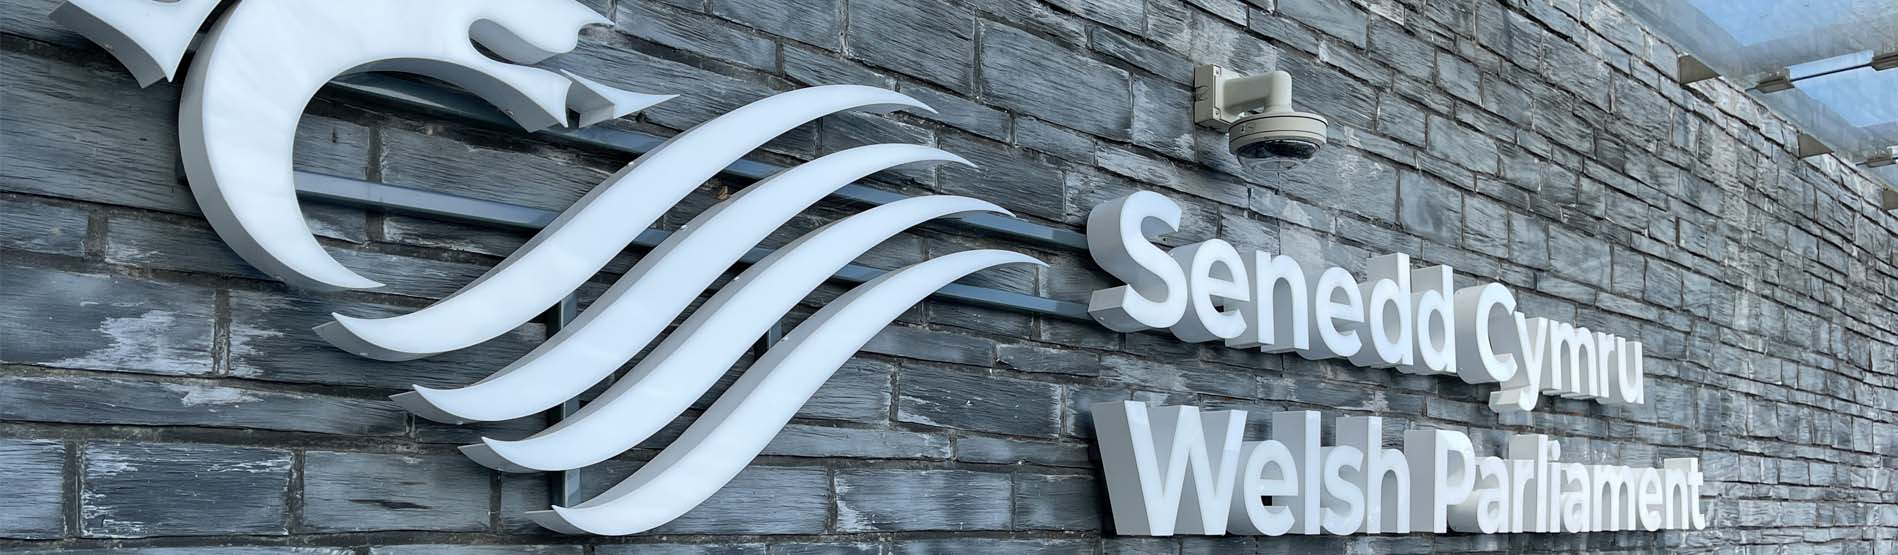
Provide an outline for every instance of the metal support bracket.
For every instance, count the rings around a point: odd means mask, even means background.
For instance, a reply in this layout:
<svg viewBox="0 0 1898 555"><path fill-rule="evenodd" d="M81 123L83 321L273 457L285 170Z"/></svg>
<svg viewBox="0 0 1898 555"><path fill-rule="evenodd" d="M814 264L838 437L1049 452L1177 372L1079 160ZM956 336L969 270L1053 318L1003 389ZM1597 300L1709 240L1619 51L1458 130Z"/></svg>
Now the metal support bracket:
<svg viewBox="0 0 1898 555"><path fill-rule="evenodd" d="M1685 85L1719 77L1718 73L1692 55L1680 55L1677 59L1677 68L1676 79L1678 84Z"/></svg>
<svg viewBox="0 0 1898 555"><path fill-rule="evenodd" d="M554 473L554 479L550 489L550 501L553 506L570 507L582 501L580 489L580 473L582 469L574 469ZM569 295L548 311L544 318L547 335L550 339L578 316L577 296ZM574 398L549 411L548 422L550 426L570 417L579 411L581 404L578 398Z"/></svg>

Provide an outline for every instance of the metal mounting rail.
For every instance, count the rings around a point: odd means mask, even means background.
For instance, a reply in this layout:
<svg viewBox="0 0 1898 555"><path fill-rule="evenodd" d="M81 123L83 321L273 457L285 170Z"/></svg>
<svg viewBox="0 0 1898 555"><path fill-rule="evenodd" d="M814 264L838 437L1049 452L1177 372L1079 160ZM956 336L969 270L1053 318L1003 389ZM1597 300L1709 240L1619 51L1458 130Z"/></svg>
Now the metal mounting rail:
<svg viewBox="0 0 1898 555"><path fill-rule="evenodd" d="M549 210L311 172L299 171L295 173L296 189L301 196L324 201L481 224L492 227L538 230L553 222L559 213ZM1078 320L1090 319L1085 305L1016 292L952 283L931 296L978 306ZM884 274L885 270L852 264L838 271L831 279L848 283L862 283ZM668 230L648 229L637 236L630 244L645 248L656 247L672 234ZM771 249L752 248L740 258L741 263L752 264L770 255Z"/></svg>
<svg viewBox="0 0 1898 555"><path fill-rule="evenodd" d="M330 86L355 94L497 126L514 127L513 121L484 101L466 94L436 86L374 73L361 73L343 77L331 82ZM996 214L978 214L951 219L964 225L998 235L1064 249L1085 250L1087 246L1085 235L1073 231L1050 227ZM552 128L535 133L554 137L567 142L635 155L644 154L665 141L656 135L602 126L583 128ZM902 194L853 184L839 189L832 197L844 200L873 205L885 205L908 197ZM764 178L783 170L782 166L751 160L739 160L723 170L726 174L755 180Z"/></svg>

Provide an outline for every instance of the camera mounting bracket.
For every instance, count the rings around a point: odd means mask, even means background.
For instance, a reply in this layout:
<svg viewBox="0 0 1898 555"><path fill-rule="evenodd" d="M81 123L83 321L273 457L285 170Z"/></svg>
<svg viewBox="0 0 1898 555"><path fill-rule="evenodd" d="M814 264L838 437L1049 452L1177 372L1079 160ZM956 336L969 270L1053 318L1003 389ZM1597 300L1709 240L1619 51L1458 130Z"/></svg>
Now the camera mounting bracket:
<svg viewBox="0 0 1898 555"><path fill-rule="evenodd" d="M1247 112L1263 108L1264 112L1291 112L1291 76L1285 71L1274 71L1259 75L1243 76L1217 65L1197 65L1194 74L1194 118L1196 124L1223 131L1227 129Z"/></svg>

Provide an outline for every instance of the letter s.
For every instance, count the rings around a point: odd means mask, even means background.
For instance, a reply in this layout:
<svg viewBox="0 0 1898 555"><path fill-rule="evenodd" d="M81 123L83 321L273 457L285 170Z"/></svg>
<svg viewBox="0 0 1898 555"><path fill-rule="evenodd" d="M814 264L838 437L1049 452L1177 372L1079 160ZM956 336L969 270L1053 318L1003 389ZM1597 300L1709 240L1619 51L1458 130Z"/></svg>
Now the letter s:
<svg viewBox="0 0 1898 555"><path fill-rule="evenodd" d="M1181 319L1187 306L1185 273L1166 252L1151 243L1152 238L1178 230L1182 211L1179 205L1157 193L1141 191L1099 205L1090 213L1087 224L1087 236L1090 253L1097 264L1127 285L1094 291L1089 302L1089 313L1106 327L1121 332L1133 332L1173 326Z"/></svg>

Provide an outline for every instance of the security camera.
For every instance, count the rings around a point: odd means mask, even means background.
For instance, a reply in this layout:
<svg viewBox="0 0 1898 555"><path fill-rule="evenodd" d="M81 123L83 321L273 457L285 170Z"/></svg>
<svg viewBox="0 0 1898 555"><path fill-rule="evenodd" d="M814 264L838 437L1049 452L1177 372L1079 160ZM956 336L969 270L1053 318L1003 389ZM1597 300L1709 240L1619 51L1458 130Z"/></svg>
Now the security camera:
<svg viewBox="0 0 1898 555"><path fill-rule="evenodd" d="M1195 123L1228 132L1230 149L1243 165L1252 170L1285 170L1311 159L1326 142L1327 119L1316 114L1294 111L1291 105L1291 75L1281 70L1253 76L1238 76L1215 64L1196 67L1194 113Z"/></svg>

